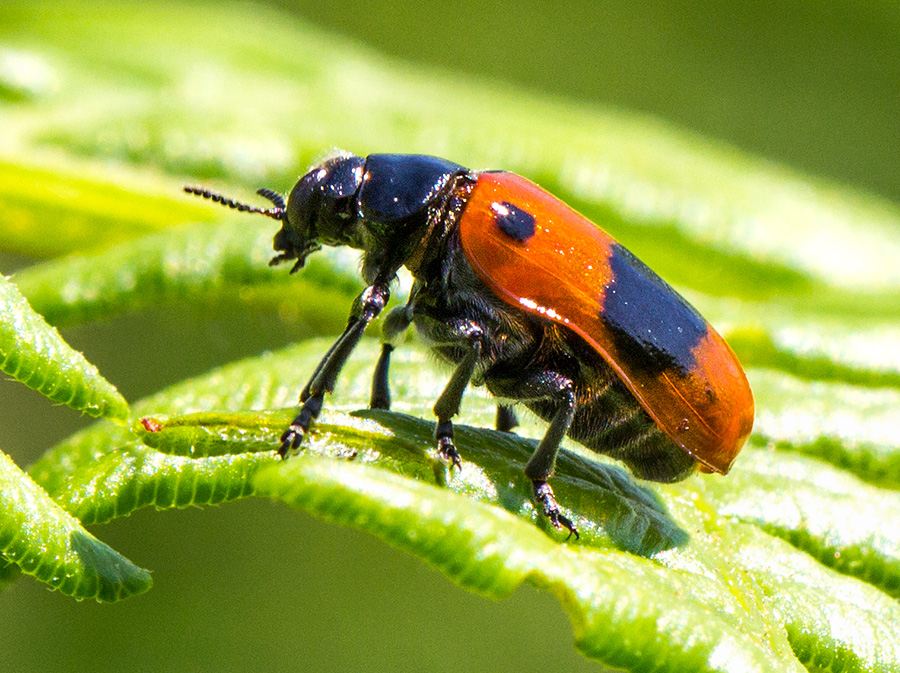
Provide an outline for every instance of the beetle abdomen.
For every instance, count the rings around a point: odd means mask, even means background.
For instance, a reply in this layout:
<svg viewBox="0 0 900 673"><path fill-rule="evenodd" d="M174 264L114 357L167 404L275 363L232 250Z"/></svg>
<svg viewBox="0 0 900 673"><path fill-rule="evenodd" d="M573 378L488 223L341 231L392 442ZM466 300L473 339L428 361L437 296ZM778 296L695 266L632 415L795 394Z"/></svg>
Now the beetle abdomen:
<svg viewBox="0 0 900 673"><path fill-rule="evenodd" d="M697 462L671 439L648 414L610 367L597 356L583 353L581 359L587 358L593 366L564 373L574 381L577 403L573 421L566 434L571 439L594 451L625 463L638 478L667 483L682 480L694 472ZM484 378L491 393L501 398L514 399L522 393L517 378L500 376L494 371ZM551 397L524 399L518 401L548 423L560 409L561 400ZM580 339L572 333L566 347L557 341L557 346L567 350ZM548 350L554 338L542 340ZM554 359L571 362L571 358L565 357ZM534 373L540 371L542 366L538 364ZM520 371L521 375L528 376L528 372Z"/></svg>
<svg viewBox="0 0 900 673"><path fill-rule="evenodd" d="M695 471L697 462L671 439L647 413L617 378L605 393L579 407L567 434L572 439L598 453L609 456L626 464L637 477L647 480L667 483L682 480Z"/></svg>

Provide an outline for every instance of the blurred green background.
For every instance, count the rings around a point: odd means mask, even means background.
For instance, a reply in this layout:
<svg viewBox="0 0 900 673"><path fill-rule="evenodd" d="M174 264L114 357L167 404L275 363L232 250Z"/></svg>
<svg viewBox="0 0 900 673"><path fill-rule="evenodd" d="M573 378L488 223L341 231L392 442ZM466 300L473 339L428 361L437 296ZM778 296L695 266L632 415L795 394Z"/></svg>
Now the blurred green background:
<svg viewBox="0 0 900 673"><path fill-rule="evenodd" d="M444 2L429 0L392 4L382 12L352 0L333 0L329 2L283 2L278 4L325 28L355 36L385 53L483 77L502 79L554 95L645 112L812 173L850 183L898 200L900 189L900 5L889 0L842 2L835 0L737 0L644 2L624 0L549 2L522 0L513 7L501 2Z"/></svg>
<svg viewBox="0 0 900 673"><path fill-rule="evenodd" d="M156 585L149 594L112 606L75 603L26 578L0 594L0 670L122 670L148 671L349 670L597 670L572 649L571 628L556 601L529 588L498 604L462 592L437 573L358 532L333 528L279 505L250 500L211 510L156 513L148 510L95 530L102 539L154 573ZM900 200L900 4L883 0L857 2L748 0L643 2L623 0L553 3L522 0L517 3L421 0L384 4L332 0L276 3L285 13L374 47L384 54L473 77L516 84L532 92L642 112L800 169ZM293 335L260 329L256 317L215 314L206 316L168 307L64 332L131 401L214 365L283 345ZM47 447L88 422L15 383L0 382L0 445L24 466ZM0 262L6 274L30 260L6 256ZM141 360L120 358L123 350L141 354ZM264 23L245 30L266 32Z"/></svg>

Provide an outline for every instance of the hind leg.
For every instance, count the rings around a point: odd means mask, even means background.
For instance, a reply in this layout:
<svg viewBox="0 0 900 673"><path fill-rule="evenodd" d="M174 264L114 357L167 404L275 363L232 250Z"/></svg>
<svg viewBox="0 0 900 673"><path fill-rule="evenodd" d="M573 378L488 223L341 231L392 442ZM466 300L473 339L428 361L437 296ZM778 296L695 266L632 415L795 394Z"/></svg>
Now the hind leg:
<svg viewBox="0 0 900 673"><path fill-rule="evenodd" d="M577 529L571 520L562 515L551 486L548 482L554 471L561 443L572 423L577 405L574 381L570 378L557 372L537 369L531 371L517 372L512 376L494 377L486 382L492 393L500 397L513 398L522 403L542 403L547 409L548 429L525 468L525 474L532 482L534 497L544 514L556 528L563 528L578 537Z"/></svg>
<svg viewBox="0 0 900 673"><path fill-rule="evenodd" d="M504 432L510 432L519 425L518 419L514 407L510 405L498 404L497 408L495 426L497 430Z"/></svg>

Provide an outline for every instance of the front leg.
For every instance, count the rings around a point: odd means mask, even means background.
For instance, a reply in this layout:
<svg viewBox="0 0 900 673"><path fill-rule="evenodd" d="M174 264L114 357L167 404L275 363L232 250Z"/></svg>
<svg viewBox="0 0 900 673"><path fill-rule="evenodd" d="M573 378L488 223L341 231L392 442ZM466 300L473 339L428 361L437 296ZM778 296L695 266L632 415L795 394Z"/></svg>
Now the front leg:
<svg viewBox="0 0 900 673"><path fill-rule="evenodd" d="M281 435L279 453L283 458L292 450L298 448L311 423L319 414L323 405L324 395L333 391L337 377L350 355L357 345L368 324L378 316L388 301L390 296L388 281L378 281L367 288L356 298L346 329L321 361L301 395L302 404L299 412L287 430Z"/></svg>

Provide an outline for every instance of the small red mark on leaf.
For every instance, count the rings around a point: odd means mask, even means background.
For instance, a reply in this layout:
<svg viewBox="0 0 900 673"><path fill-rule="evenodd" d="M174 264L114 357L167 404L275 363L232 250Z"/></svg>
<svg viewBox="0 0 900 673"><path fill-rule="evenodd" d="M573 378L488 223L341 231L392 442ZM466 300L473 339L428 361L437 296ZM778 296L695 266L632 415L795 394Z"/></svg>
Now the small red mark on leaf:
<svg viewBox="0 0 900 673"><path fill-rule="evenodd" d="M154 433L162 431L162 425L157 421L149 417L144 417L140 419L140 421L144 428L149 432Z"/></svg>

